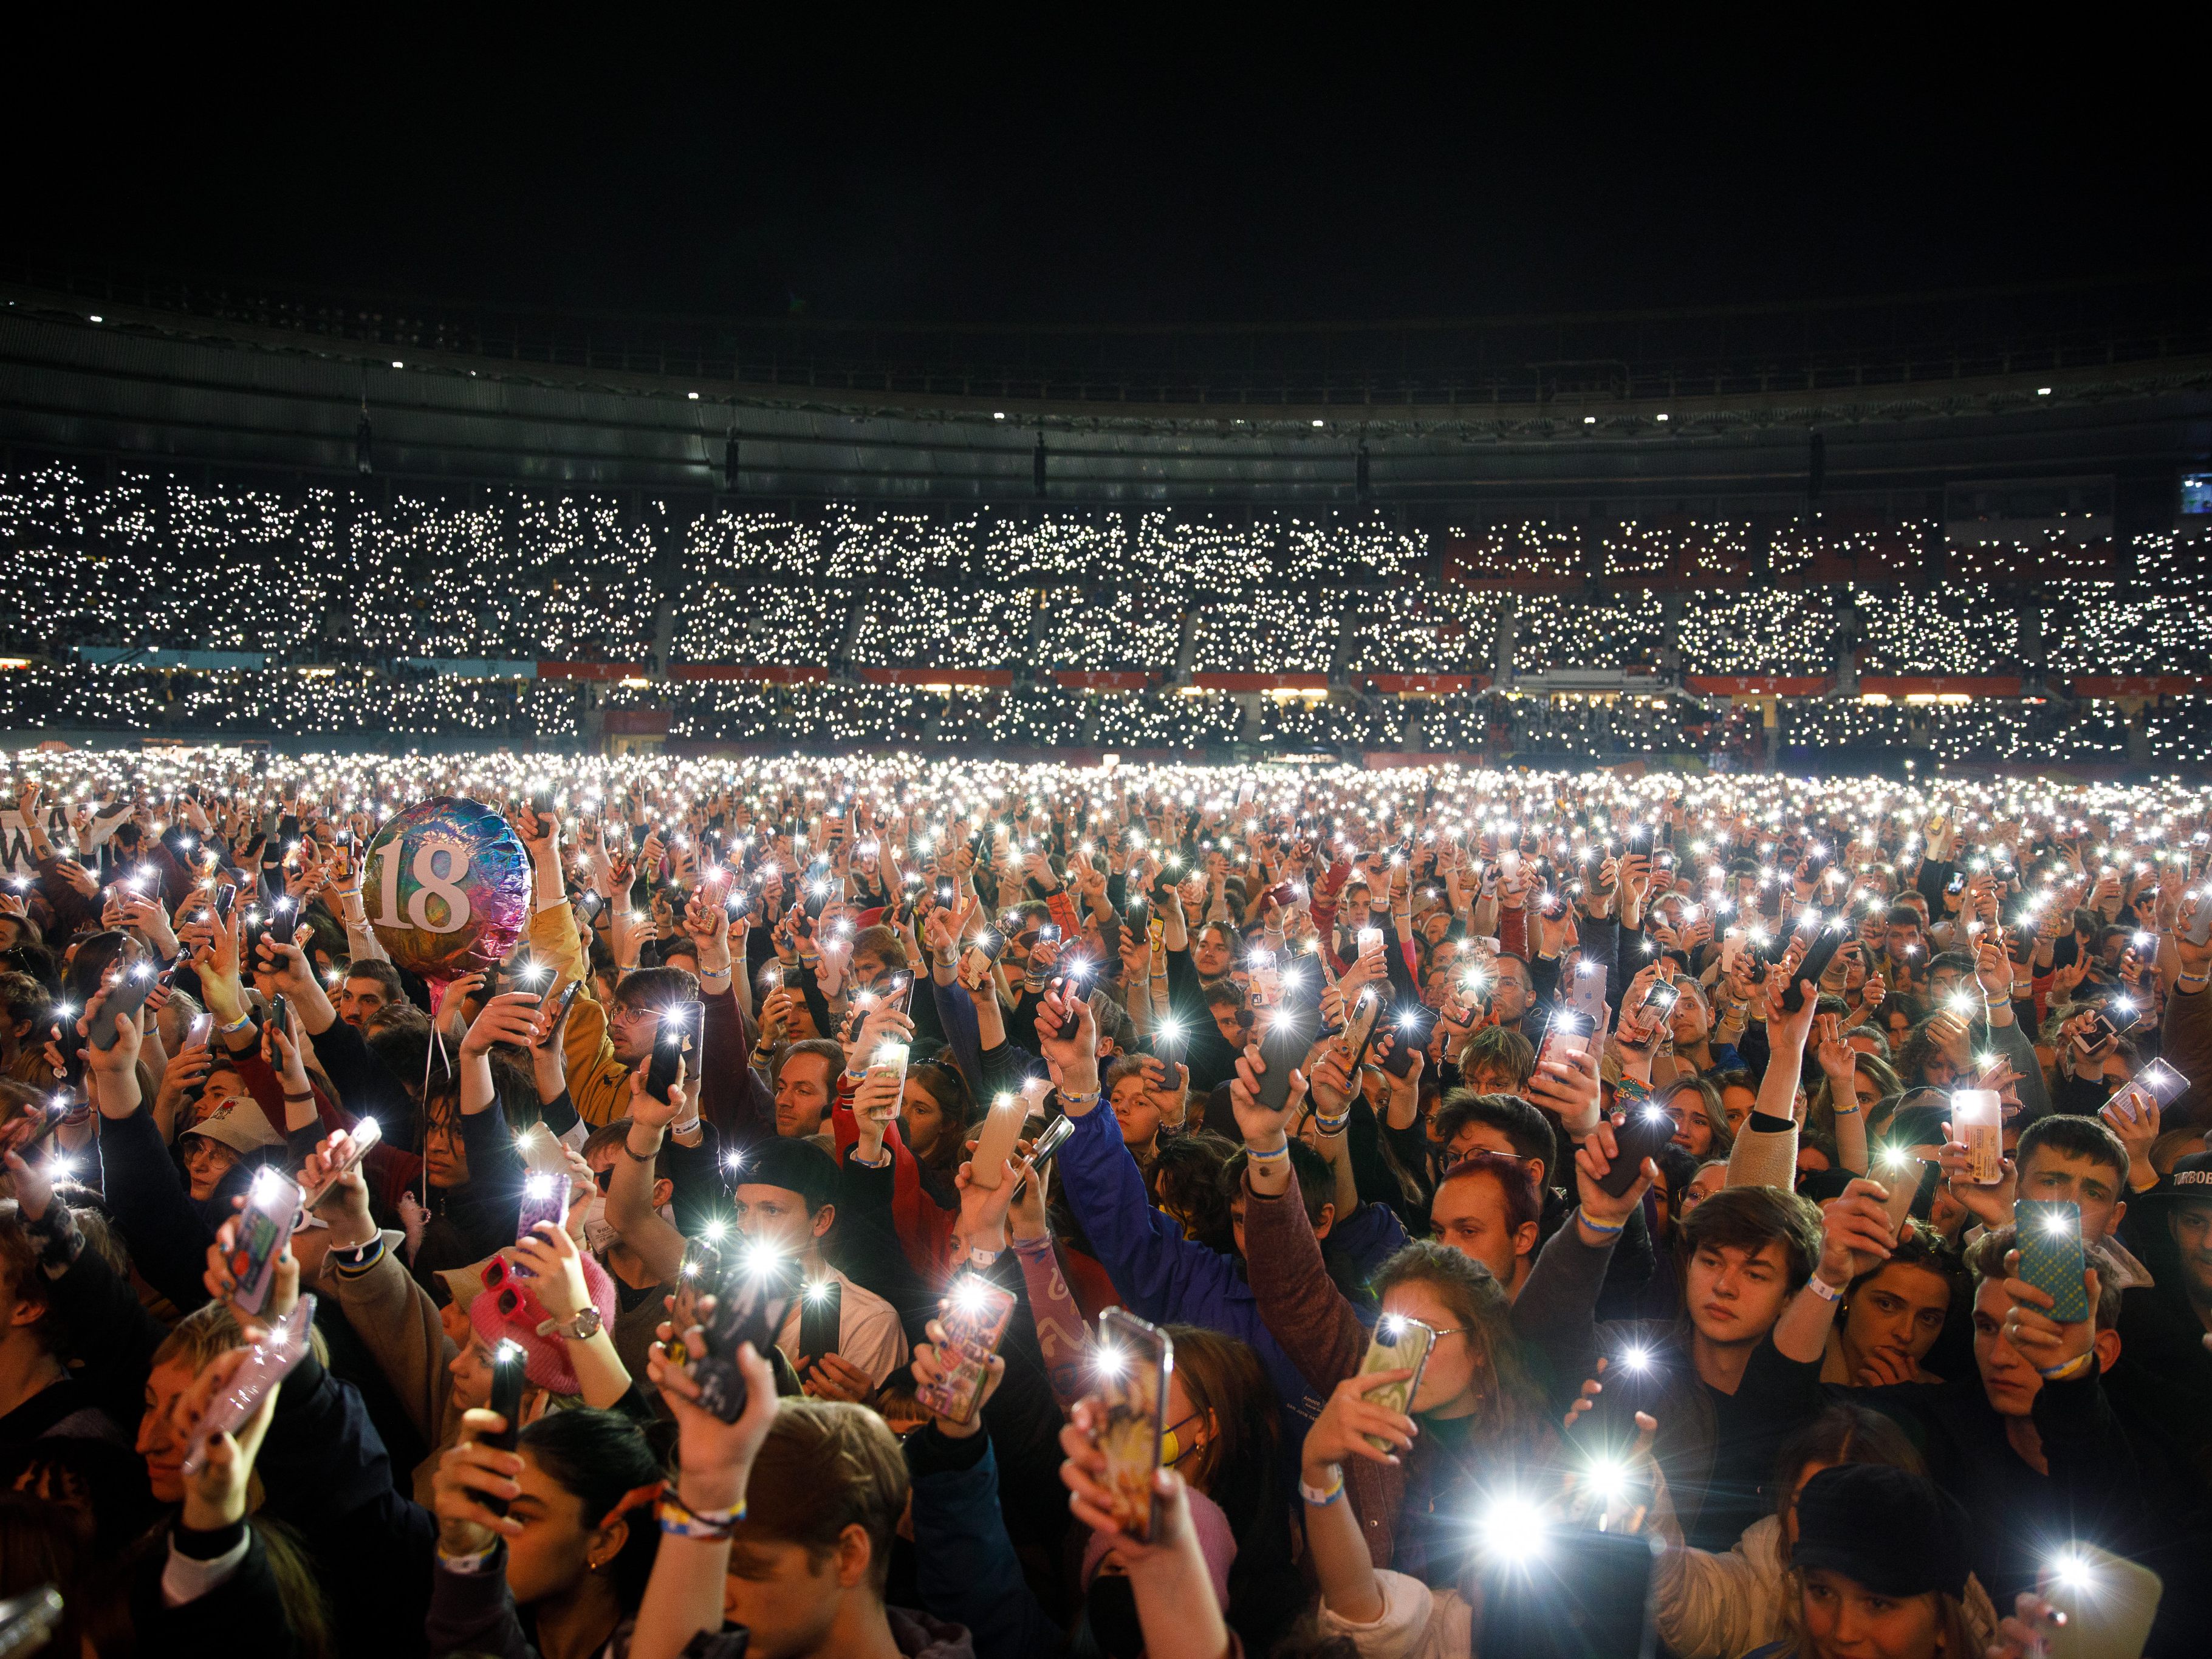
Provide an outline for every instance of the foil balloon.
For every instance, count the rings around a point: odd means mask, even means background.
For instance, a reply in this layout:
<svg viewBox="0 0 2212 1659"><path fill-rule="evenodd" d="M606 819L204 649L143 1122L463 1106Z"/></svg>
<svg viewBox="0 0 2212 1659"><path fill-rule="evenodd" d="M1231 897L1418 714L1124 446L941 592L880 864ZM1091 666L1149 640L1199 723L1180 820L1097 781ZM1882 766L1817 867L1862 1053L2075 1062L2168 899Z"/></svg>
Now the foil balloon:
<svg viewBox="0 0 2212 1659"><path fill-rule="evenodd" d="M439 796L412 806L385 823L368 847L363 866L362 897L372 929L394 963L428 981L439 981L493 967L512 951L531 913L532 870L525 848L501 813L476 801Z"/></svg>

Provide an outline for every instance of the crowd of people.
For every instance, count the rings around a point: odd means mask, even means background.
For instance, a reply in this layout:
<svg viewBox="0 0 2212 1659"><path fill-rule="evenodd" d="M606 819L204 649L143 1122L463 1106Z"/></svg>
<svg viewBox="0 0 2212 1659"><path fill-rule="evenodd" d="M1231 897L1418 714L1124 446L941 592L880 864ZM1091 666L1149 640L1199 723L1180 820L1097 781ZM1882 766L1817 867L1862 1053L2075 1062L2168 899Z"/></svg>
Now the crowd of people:
<svg viewBox="0 0 2212 1659"><path fill-rule="evenodd" d="M57 1652L349 1656L1417 1656L1632 1652L1652 1637L1683 1659L2026 1659L2071 1623L2116 1652L2197 1652L2212 1519L2212 1159L2203 1139L2212 1069L2212 799L2203 791L1421 770L1071 769L886 757L702 762L530 755L269 757L206 750L16 754L0 890L0 1598L36 1594ZM503 812L532 874L527 923L495 967L426 981L364 866L394 813L441 794Z"/></svg>

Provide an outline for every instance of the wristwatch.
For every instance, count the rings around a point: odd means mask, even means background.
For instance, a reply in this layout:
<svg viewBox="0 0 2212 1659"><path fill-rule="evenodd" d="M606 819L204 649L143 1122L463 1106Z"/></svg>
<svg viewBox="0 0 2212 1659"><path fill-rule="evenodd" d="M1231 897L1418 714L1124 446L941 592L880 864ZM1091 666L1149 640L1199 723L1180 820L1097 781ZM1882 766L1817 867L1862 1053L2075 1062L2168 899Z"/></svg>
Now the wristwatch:
<svg viewBox="0 0 2212 1659"><path fill-rule="evenodd" d="M596 1306L586 1306L570 1321L564 1324L556 1322L554 1327L556 1333L568 1340L578 1341L586 1341L599 1333L605 1322Z"/></svg>

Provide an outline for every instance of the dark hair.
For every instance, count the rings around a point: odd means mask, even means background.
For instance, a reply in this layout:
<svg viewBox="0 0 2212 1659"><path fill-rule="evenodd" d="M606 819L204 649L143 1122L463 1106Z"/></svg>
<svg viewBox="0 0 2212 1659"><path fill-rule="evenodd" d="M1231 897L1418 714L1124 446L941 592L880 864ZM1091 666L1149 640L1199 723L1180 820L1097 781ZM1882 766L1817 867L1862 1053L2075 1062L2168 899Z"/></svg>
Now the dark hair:
<svg viewBox="0 0 2212 1659"><path fill-rule="evenodd" d="M880 1597L889 1572L890 1545L911 1486L900 1443L875 1411L848 1402L792 1398L783 1400L753 1463L747 1485L745 1510L735 1530L738 1547L755 1541L799 1545L817 1567L836 1549L847 1526L860 1525L871 1542L870 1583Z"/></svg>
<svg viewBox="0 0 2212 1659"><path fill-rule="evenodd" d="M1729 1125L1719 1089L1711 1081L1698 1075L1681 1076L1652 1091L1652 1102L1662 1108L1674 1096L1686 1091L1696 1097L1698 1110L1710 1133L1706 1156L1726 1158L1732 1148L1735 1136Z"/></svg>
<svg viewBox="0 0 2212 1659"><path fill-rule="evenodd" d="M2099 1118L2068 1113L2053 1113L2033 1121L2022 1131L2014 1158L2015 1170L2023 1169L2031 1152L2047 1146L2058 1152L2115 1168L2124 1185L2130 1173L2130 1157L2123 1141Z"/></svg>
<svg viewBox="0 0 2212 1659"><path fill-rule="evenodd" d="M587 1531L606 1524L633 1493L654 1483L661 1474L660 1464L639 1427L629 1418L615 1412L580 1407L547 1413L520 1431L516 1449L528 1454L560 1486L578 1499L582 1525ZM629 1535L610 1566L621 1607L633 1611L642 1596L660 1535L652 1509L641 1503L625 1514Z"/></svg>
<svg viewBox="0 0 2212 1659"><path fill-rule="evenodd" d="M1936 1274L1946 1281L1954 1309L1964 1303L1966 1286L1959 1257L1942 1237L1923 1222L1911 1221L1904 1228L1893 1248L1892 1255L1853 1279L1844 1290L1843 1298L1845 1302L1887 1268L1899 1265L1917 1267Z"/></svg>
<svg viewBox="0 0 2212 1659"><path fill-rule="evenodd" d="M1548 1181L1560 1170L1562 1164L1557 1135L1549 1119L1536 1107L1516 1095L1478 1094L1463 1088L1447 1093L1434 1116L1431 1137L1438 1147L1448 1150L1455 1136L1472 1121L1491 1126L1503 1131L1518 1158L1540 1161Z"/></svg>
<svg viewBox="0 0 2212 1659"><path fill-rule="evenodd" d="M683 969L660 967L637 969L623 977L616 987L614 1000L619 1007L635 1010L699 1000L699 983L696 975Z"/></svg>
<svg viewBox="0 0 2212 1659"><path fill-rule="evenodd" d="M895 928L879 923L860 929L852 939L848 959L864 951L878 956L888 969L896 971L908 969L909 964L902 940Z"/></svg>
<svg viewBox="0 0 2212 1659"><path fill-rule="evenodd" d="M1232 1006L1241 1010L1245 1004L1245 992L1231 979L1224 977L1206 981L1201 988L1207 1007Z"/></svg>
<svg viewBox="0 0 2212 1659"><path fill-rule="evenodd" d="M1984 1280L2002 1282L2009 1276L2004 1262L2007 1254L2018 1247L2018 1229L2015 1224L1985 1231L1966 1252L1965 1264L1978 1283ZM2100 1332L2115 1328L2123 1296L2122 1276L2115 1271L2112 1260L2095 1246L2086 1247L2087 1264L2099 1271L2100 1294L2095 1310L2095 1328Z"/></svg>
<svg viewBox="0 0 2212 1659"><path fill-rule="evenodd" d="M1789 1289L1793 1293L1803 1287L1819 1259L1824 1239L1818 1206L1795 1194L1764 1185L1729 1186L1704 1200L1684 1221L1684 1235L1692 1254L1703 1249L1737 1248L1754 1255L1771 1242L1783 1244Z"/></svg>
<svg viewBox="0 0 2212 1659"><path fill-rule="evenodd" d="M1437 1189L1455 1180L1486 1176L1496 1180L1503 1193L1506 1205L1509 1230L1517 1232L1522 1226L1539 1221L1541 1211L1540 1196L1532 1173L1520 1160L1486 1151L1475 1151L1459 1158L1441 1174L1437 1183Z"/></svg>
<svg viewBox="0 0 2212 1659"><path fill-rule="evenodd" d="M430 1049L430 1024L427 1015L410 1001L398 1000L380 1008L363 1022L362 1035L364 1043L410 1091L420 1088L426 1072Z"/></svg>
<svg viewBox="0 0 2212 1659"><path fill-rule="evenodd" d="M1924 925L1921 914L1911 907L1902 902L1890 907L1885 916L1885 927L1920 927Z"/></svg>
<svg viewBox="0 0 2212 1659"><path fill-rule="evenodd" d="M109 973L126 961L131 953L132 939L127 933L111 929L93 933L80 940L62 979L64 1000L74 1002L81 1012L88 1007L93 997L100 991Z"/></svg>
<svg viewBox="0 0 2212 1659"><path fill-rule="evenodd" d="M950 1173L966 1158L967 1130L979 1116L965 1078L956 1066L935 1060L910 1066L907 1080L921 1087L937 1105L945 1122L938 1138L927 1155L915 1154L923 1167Z"/></svg>
<svg viewBox="0 0 2212 1659"><path fill-rule="evenodd" d="M1929 958L1927 969L1928 977L1931 981L1935 975L1940 971L1954 970L1961 972L1970 978L1975 975L1978 965L1973 957L1965 952L1957 951L1944 951Z"/></svg>
<svg viewBox="0 0 2212 1659"><path fill-rule="evenodd" d="M1238 1148L1224 1136L1200 1129L1163 1139L1146 1175L1156 1205L1172 1206L1188 1219L1185 1224L1195 1241L1224 1254L1233 1249L1233 1231L1222 1169Z"/></svg>
<svg viewBox="0 0 2212 1659"><path fill-rule="evenodd" d="M778 1137L757 1142L747 1153L736 1184L771 1186L799 1194L811 1217L835 1200L838 1180L837 1162L811 1138Z"/></svg>
<svg viewBox="0 0 2212 1659"><path fill-rule="evenodd" d="M1334 1201L1334 1173L1321 1154L1304 1141L1294 1138L1288 1142L1288 1152L1294 1178L1310 1224L1318 1228L1323 1208ZM1224 1163L1219 1180L1225 1202L1243 1193L1248 1152L1241 1146Z"/></svg>
<svg viewBox="0 0 2212 1659"><path fill-rule="evenodd" d="M1847 1403L1830 1405L1784 1440L1778 1452L1769 1489L1773 1514L1785 1516L1794 1503L1799 1474L1808 1463L1818 1462L1832 1466L1857 1463L1882 1464L1924 1476L1927 1473L1923 1460L1903 1430L1890 1418L1868 1408Z"/></svg>
<svg viewBox="0 0 2212 1659"><path fill-rule="evenodd" d="M346 980L362 980L375 982L389 1004L407 1003L404 985L397 969L388 961L376 958L356 957L347 963L341 975L341 982Z"/></svg>

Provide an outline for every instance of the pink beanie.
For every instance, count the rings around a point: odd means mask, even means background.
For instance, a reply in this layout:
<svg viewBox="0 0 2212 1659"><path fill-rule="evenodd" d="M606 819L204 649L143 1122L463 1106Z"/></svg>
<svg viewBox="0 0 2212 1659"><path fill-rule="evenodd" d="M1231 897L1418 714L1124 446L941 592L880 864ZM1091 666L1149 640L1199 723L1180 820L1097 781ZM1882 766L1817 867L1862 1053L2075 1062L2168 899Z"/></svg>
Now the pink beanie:
<svg viewBox="0 0 2212 1659"><path fill-rule="evenodd" d="M575 1395L581 1388L568 1354L565 1339L554 1333L539 1334L538 1327L550 1316L536 1293L534 1279L518 1275L505 1257L495 1256L484 1265L484 1289L470 1301L468 1313L473 1332L489 1348L510 1340L526 1350L526 1376L531 1385L556 1395ZM611 1328L617 1315L617 1298L612 1279L591 1255L580 1257L586 1290L605 1325ZM501 1304L514 1304L511 1312L503 1312Z"/></svg>
<svg viewBox="0 0 2212 1659"><path fill-rule="evenodd" d="M1237 1552L1237 1544L1223 1511L1207 1495L1186 1486L1187 1500L1192 1524L1200 1547L1218 1601L1225 1609L1229 1600L1228 1577ZM1093 1531L1085 1550L1080 1580L1086 1589L1117 1540L1113 1534Z"/></svg>

